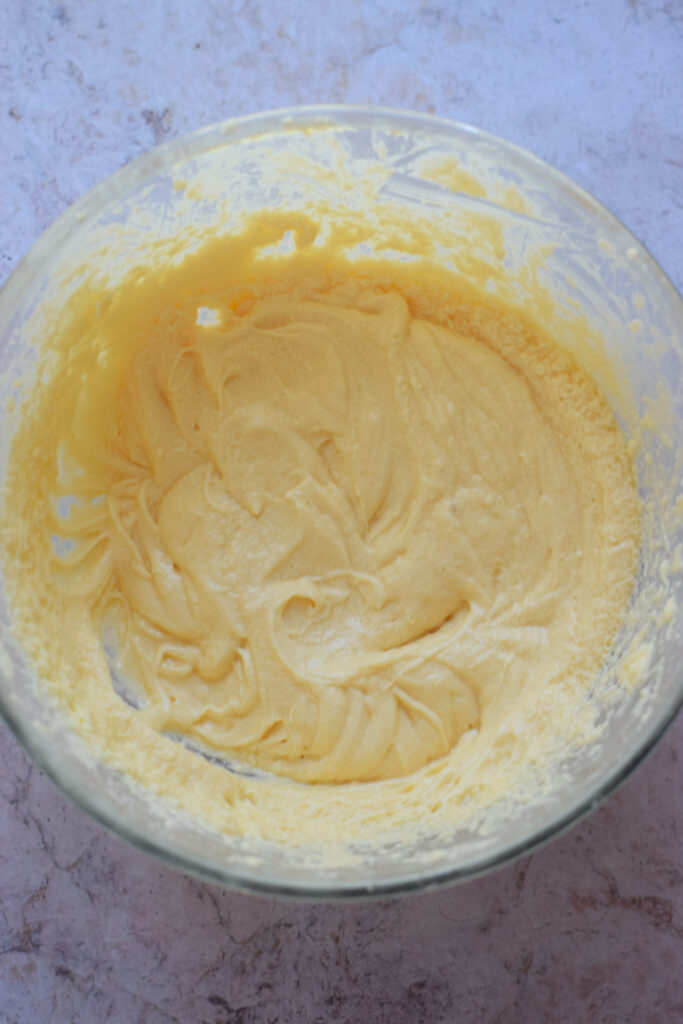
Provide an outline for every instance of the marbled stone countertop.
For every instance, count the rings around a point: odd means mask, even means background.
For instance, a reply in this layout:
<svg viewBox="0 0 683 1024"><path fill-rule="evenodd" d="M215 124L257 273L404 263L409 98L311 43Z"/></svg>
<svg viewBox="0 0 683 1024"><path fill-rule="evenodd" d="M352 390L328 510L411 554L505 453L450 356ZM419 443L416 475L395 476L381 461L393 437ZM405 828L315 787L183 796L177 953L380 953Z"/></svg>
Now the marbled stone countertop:
<svg viewBox="0 0 683 1024"><path fill-rule="evenodd" d="M167 869L99 829L72 807L28 762L5 728L0 728L0 1024L264 1024L348 1022L374 1024L520 1024L586 1022L652 1024L683 1020L683 722L679 720L644 765L595 814L550 846L489 877L449 890L400 900L347 905L284 903L222 891ZM640 237L680 289L683 283L683 0L521 0L517 3L361 0L121 0L106 4L89 0L0 0L0 281L4 280L35 239L71 201L129 160L166 138L237 114L309 102L371 103L429 111L478 125L534 151L594 193Z"/></svg>

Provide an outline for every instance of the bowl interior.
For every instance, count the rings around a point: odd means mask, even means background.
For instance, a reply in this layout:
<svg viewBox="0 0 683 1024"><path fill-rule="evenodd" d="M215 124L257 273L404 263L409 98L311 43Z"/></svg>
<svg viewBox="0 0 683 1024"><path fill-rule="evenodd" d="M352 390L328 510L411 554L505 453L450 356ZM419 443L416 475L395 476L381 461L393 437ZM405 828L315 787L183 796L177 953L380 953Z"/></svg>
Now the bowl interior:
<svg viewBox="0 0 683 1024"><path fill-rule="evenodd" d="M310 848L288 848L215 833L187 815L171 812L130 780L92 755L51 701L15 639L4 587L0 593L0 703L5 717L34 758L73 799L114 831L185 869L223 883L264 892L333 896L399 891L470 876L501 863L557 832L594 804L639 760L674 716L683 698L683 619L675 613L683 598L683 481L679 440L683 437L683 304L664 275L636 240L609 213L569 181L517 148L464 126L408 113L315 107L228 122L171 143L134 162L77 203L39 241L0 294L1 415L0 468L5 473L21 381L29 386L39 367L34 339L50 327L46 311L79 283L75 271L87 262L114 281L133 264L144 264L161 245L198 245L207 229L235 232L251 214L267 210L281 215L314 209L324 231L342 221L375 225L362 254L410 259L410 231L401 241L387 229L400 216L435 235L435 259L466 278L474 255L491 269L490 290L525 305L541 319L548 300L556 311L557 339L592 373L609 399L630 443L643 507L643 541L637 583L625 624L592 695L604 728L595 743L561 757L552 790L534 803L492 809L488 817L454 834L358 850L349 865L329 864Z"/></svg>

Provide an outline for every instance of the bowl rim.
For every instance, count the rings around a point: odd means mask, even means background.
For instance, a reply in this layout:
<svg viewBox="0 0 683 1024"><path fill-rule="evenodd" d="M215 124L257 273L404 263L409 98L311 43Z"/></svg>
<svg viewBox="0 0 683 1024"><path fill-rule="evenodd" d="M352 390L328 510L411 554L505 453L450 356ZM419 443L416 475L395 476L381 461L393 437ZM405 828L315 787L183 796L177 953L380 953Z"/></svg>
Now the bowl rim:
<svg viewBox="0 0 683 1024"><path fill-rule="evenodd" d="M284 130L367 127L400 129L445 134L490 145L525 167L550 180L614 234L615 230L645 263L677 310L683 338L683 301L674 284L647 249L606 206L562 172L516 144L464 122L400 108L347 104L316 104L261 111L210 124L163 143L144 152L101 181L64 210L42 234L20 260L0 290L0 311L26 292L37 275L43 254L55 250L74 228L95 214L103 203L121 195L128 186L174 164L212 149ZM14 709L0 673L0 715L34 763L69 800L114 835L171 866L212 883L240 891L264 896L321 900L342 900L405 895L477 878L535 850L570 829L607 797L656 746L683 706L683 673L676 697L654 718L647 733L627 752L589 790L540 828L503 849L456 866L369 883L302 884L275 880L249 870L234 871L199 859L170 848L122 821L96 799L91 787L80 788L74 779L68 779L38 733Z"/></svg>

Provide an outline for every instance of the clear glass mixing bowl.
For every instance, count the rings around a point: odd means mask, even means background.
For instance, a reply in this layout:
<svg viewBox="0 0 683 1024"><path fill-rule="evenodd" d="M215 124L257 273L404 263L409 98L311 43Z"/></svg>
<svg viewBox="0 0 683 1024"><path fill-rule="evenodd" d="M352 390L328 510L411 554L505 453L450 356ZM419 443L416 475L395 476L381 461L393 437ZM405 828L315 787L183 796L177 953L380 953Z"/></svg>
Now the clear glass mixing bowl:
<svg viewBox="0 0 683 1024"><path fill-rule="evenodd" d="M494 828L455 830L447 842L398 844L346 867L324 865L304 849L259 845L257 856L251 840L220 835L189 817L169 815L156 800L90 753L75 737L66 717L53 706L14 637L4 589L0 588L0 711L31 756L71 799L114 832L173 865L222 884L275 895L341 897L404 892L468 878L502 864L555 835L593 807L639 762L672 720L683 700L683 618L675 613L683 604L683 521L680 443L683 439L683 303L664 274L634 237L605 209L568 179L517 147L472 128L431 117L392 111L334 107L295 109L229 121L166 144L130 164L75 204L43 235L0 293L0 468L5 472L14 421L9 412L17 375L29 384L35 361L27 351L27 326L33 313L54 293L85 260L111 260L111 272L144 262L153 242L176 238L199 223L234 230L248 213L261 210L297 210L315 201L358 215L369 202L375 213L398 207L426 222L453 225L454 246L442 258L458 269L459 226L479 216L500 222L502 243L482 253L525 289L523 270L532 252L543 253L542 283L571 316L582 312L599 333L584 340L582 357L609 397L628 437L633 435L634 464L645 512L641 562L628 623L594 689L605 729L594 745L562 756L555 786L542 799L494 817ZM635 634L648 657L645 683L629 691L616 683Z"/></svg>

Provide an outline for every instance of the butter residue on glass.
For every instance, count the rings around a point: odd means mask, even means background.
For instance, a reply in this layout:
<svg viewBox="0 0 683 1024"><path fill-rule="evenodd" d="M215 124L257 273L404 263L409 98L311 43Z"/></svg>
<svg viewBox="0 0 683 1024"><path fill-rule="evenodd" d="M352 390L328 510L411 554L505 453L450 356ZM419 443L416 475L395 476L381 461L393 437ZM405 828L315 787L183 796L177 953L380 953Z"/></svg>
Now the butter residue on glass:
<svg viewBox="0 0 683 1024"><path fill-rule="evenodd" d="M552 757L570 742L589 742L596 734L590 687L624 618L637 564L640 512L626 441L593 378L554 336L569 329L538 285L533 317L514 290L492 289L493 270L474 248L449 269L438 258L439 233L394 221L371 256L361 220L324 232L314 212L253 217L240 232L203 239L190 249L161 253L111 284L93 272L77 283L45 343L46 370L22 407L5 486L3 524L6 573L18 635L53 695L97 754L170 803L222 831L290 842L350 842L403 829L446 830L468 814L552 779ZM493 249L501 242L489 220L483 232Z"/></svg>

